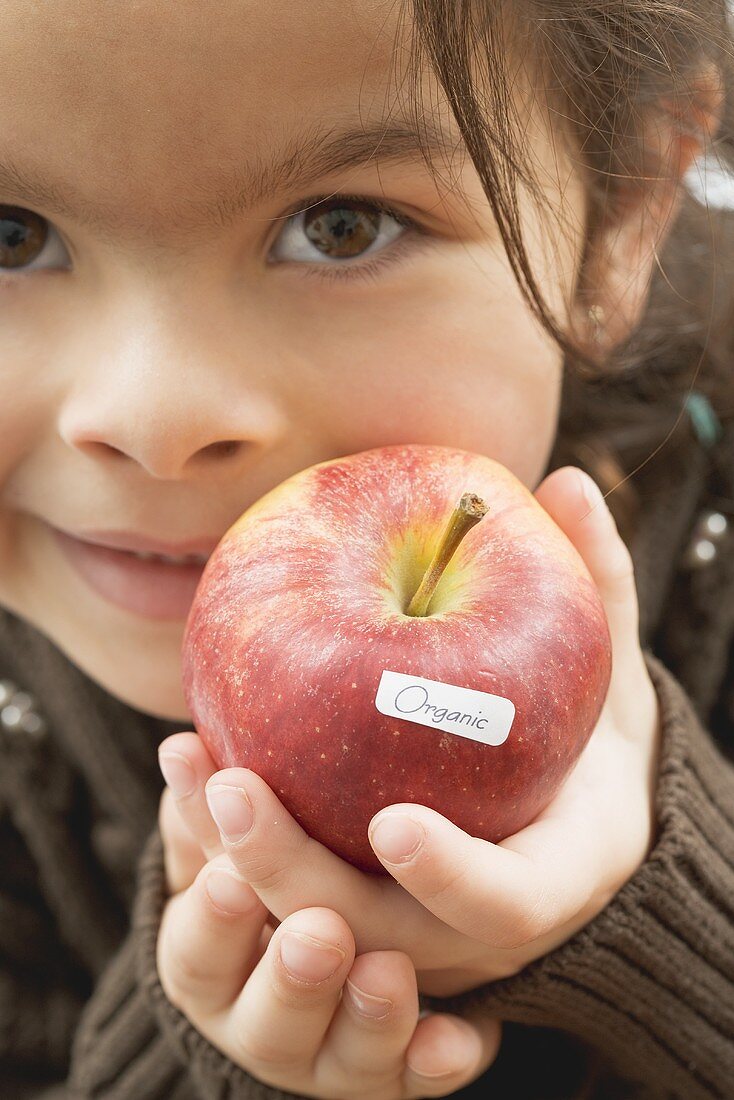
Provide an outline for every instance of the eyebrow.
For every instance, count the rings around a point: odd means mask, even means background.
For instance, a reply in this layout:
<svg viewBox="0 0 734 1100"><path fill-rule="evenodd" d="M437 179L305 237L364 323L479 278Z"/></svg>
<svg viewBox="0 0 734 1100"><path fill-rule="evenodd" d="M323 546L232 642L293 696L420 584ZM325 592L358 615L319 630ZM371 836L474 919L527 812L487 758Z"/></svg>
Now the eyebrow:
<svg viewBox="0 0 734 1100"><path fill-rule="evenodd" d="M201 226L202 220L224 229L266 201L347 169L363 166L373 161L378 164L432 160L437 154L453 158L461 140L425 117L418 124L409 119L339 131L317 127L287 145L269 162L255 161L235 171L225 186L217 185L214 194L199 203L195 198L185 207L187 224ZM103 235L128 230L134 225L134 216L129 209L120 211L118 203L92 203L74 186L43 178L43 173L30 166L25 167L0 152L0 202L27 205L88 227ZM177 220L183 213L182 204L176 203ZM149 230L149 216L144 227Z"/></svg>

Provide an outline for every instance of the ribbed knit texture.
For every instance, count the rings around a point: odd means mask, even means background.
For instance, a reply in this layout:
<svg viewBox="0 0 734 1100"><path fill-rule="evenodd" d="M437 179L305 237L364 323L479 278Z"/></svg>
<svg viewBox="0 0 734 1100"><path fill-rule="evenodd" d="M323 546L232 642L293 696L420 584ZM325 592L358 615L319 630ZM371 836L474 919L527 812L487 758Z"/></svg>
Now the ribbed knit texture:
<svg viewBox="0 0 734 1100"><path fill-rule="evenodd" d="M460 1012L477 1005L500 1018L567 1029L601 1051L625 1075L648 1081L652 1065L659 1086L689 1100L732 1099L734 1079L734 769L725 763L702 730L683 691L657 660L648 657L647 664L661 701L664 735L657 798L658 839L646 864L615 897L614 902L572 940L511 979L459 997L440 1001L442 1008Z"/></svg>
<svg viewBox="0 0 734 1100"><path fill-rule="evenodd" d="M443 1011L492 1013L507 1021L502 1051L488 1074L456 1096L510 1100L734 1100L734 769L729 759L734 709L732 639L734 635L734 538L731 534L713 566L692 576L679 565L698 512L709 503L710 464L695 451L673 471L663 463L641 481L646 519L634 551L648 666L662 706L663 736L656 799L657 835L649 858L598 917L558 949L511 978L451 999L423 999ZM155 819L162 786L154 746L178 726L142 715L109 696L70 663L52 643L8 613L0 613L0 674L35 694L50 730L39 742L0 731L0 1099L15 1100L285 1100L289 1096L256 1081L212 1046L166 998L155 968L155 946L165 895L163 855ZM725 441L714 491L734 491L734 447Z"/></svg>

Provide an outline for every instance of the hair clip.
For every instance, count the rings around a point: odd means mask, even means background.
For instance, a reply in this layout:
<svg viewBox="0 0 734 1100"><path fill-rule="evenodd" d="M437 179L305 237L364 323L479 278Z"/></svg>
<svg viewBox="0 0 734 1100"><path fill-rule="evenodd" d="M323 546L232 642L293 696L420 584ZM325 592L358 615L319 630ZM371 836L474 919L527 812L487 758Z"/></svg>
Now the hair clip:
<svg viewBox="0 0 734 1100"><path fill-rule="evenodd" d="M708 398L700 392L694 391L685 397L684 406L689 416L694 433L699 442L705 450L710 450L719 440L723 432L722 426L712 407Z"/></svg>

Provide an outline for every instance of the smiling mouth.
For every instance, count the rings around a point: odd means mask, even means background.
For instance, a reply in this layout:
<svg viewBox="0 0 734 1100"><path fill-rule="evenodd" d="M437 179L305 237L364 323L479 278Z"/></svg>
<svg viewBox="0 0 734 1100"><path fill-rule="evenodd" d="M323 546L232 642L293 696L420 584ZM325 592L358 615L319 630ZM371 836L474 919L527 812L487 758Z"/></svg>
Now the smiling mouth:
<svg viewBox="0 0 734 1100"><path fill-rule="evenodd" d="M58 547L77 575L97 597L101 597L109 604L146 619L170 621L184 621L188 614L199 582L212 552L196 552L172 554L106 545L73 536L61 530L51 527L52 534ZM129 535L126 540L142 542L142 538ZM103 536L108 543L113 541L112 534Z"/></svg>

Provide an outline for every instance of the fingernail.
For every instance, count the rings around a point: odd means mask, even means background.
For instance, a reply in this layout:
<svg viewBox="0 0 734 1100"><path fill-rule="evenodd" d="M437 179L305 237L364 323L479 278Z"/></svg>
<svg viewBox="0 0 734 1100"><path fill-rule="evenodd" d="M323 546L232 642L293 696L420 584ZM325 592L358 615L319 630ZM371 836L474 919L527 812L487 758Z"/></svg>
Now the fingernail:
<svg viewBox="0 0 734 1100"><path fill-rule="evenodd" d="M287 971L298 980L316 983L322 982L334 974L345 958L345 952L336 947L301 933L286 932L282 937L280 943L280 957Z"/></svg>
<svg viewBox="0 0 734 1100"><path fill-rule="evenodd" d="M376 820L368 832L374 849L379 856L391 863L403 863L414 857L422 845L425 838L423 827L405 814L394 812L390 812Z"/></svg>
<svg viewBox="0 0 734 1100"><path fill-rule="evenodd" d="M159 757L159 765L165 781L175 798L181 798L193 793L196 787L196 774L186 758L181 754L173 752L160 752Z"/></svg>
<svg viewBox="0 0 734 1100"><path fill-rule="evenodd" d="M250 886L235 874L220 868L209 871L205 883L206 889L214 905L230 914L242 914L254 908L257 901L257 896Z"/></svg>
<svg viewBox="0 0 734 1100"><path fill-rule="evenodd" d="M600 504L605 504L603 493L595 481L588 475L582 471L578 471L579 479L582 492L587 507L591 509L595 508Z"/></svg>
<svg viewBox="0 0 734 1100"><path fill-rule="evenodd" d="M346 986L351 999L361 1015L376 1019L383 1018L389 1013L393 1006L393 1002L388 999L368 994L353 984L351 980L347 979Z"/></svg>
<svg viewBox="0 0 734 1100"><path fill-rule="evenodd" d="M254 820L254 814L252 806L244 790L236 787L221 785L206 789L206 795L209 808L222 835L231 843L237 843L245 837L252 827Z"/></svg>

